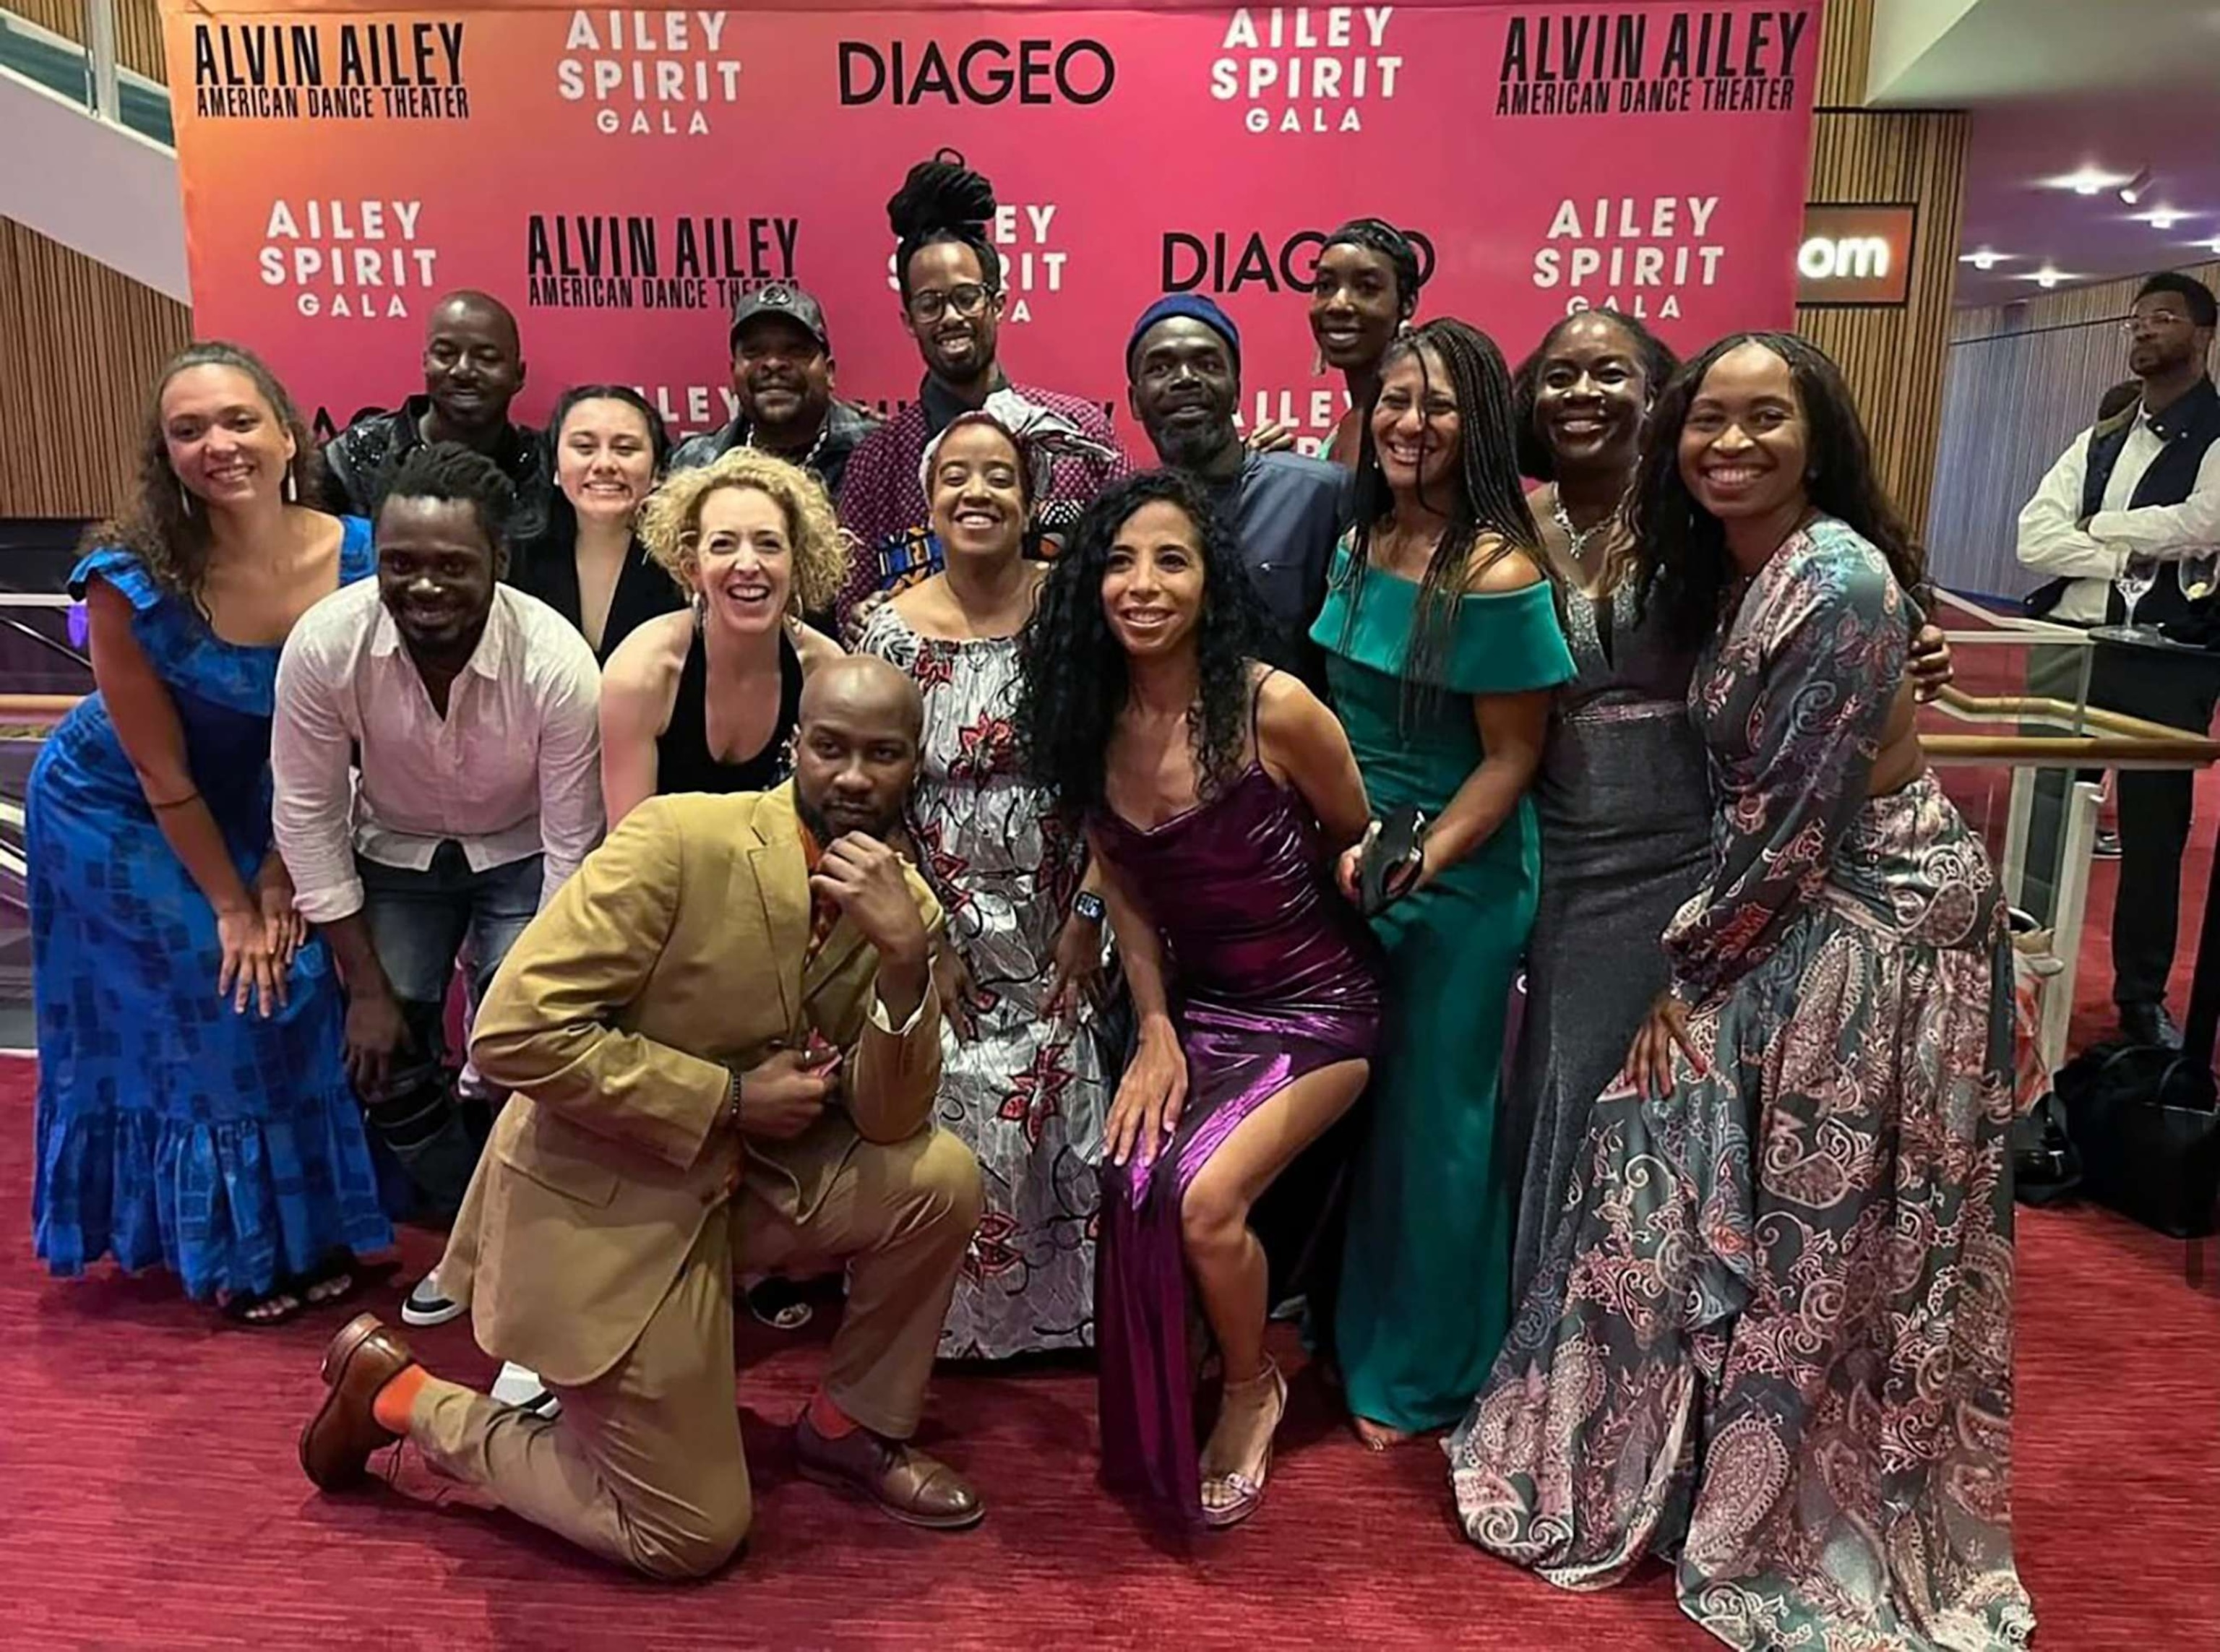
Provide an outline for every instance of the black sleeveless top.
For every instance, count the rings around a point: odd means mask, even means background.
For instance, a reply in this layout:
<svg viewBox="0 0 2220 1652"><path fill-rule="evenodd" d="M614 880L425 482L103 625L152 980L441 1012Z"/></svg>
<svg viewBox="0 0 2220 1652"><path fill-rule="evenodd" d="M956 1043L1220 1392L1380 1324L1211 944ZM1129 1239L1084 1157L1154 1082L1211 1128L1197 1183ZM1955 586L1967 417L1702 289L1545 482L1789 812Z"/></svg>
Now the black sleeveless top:
<svg viewBox="0 0 2220 1652"><path fill-rule="evenodd" d="M767 791L783 782L791 774L790 745L797 723L804 676L799 654L783 627L779 637L781 690L777 717L769 741L760 752L737 763L720 762L710 752L706 723L707 670L705 640L697 618L667 727L658 739L658 795L695 793L725 794Z"/></svg>

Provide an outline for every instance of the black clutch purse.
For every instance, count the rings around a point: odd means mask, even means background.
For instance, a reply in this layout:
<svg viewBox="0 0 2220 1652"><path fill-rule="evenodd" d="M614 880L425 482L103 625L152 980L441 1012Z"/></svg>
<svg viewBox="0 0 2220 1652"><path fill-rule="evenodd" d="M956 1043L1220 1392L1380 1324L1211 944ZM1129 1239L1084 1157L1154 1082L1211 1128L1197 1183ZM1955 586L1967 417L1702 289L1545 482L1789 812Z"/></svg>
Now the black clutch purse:
<svg viewBox="0 0 2220 1652"><path fill-rule="evenodd" d="M1407 807L1383 819L1368 838L1360 855L1357 881L1358 907L1364 917L1372 918L1409 893L1422 866L1425 817L1415 807Z"/></svg>

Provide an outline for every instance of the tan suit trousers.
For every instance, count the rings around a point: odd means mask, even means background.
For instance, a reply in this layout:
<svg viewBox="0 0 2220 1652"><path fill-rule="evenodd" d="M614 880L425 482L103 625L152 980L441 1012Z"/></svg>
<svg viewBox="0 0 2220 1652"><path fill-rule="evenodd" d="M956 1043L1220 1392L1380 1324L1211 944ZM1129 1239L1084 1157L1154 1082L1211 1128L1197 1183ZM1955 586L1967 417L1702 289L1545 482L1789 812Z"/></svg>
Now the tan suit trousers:
<svg viewBox="0 0 2220 1652"><path fill-rule="evenodd" d="M748 1269L851 1262L851 1284L843 1321L830 1350L824 1389L843 1412L877 1433L900 1440L914 1432L960 1262L980 1216L981 1185L976 1159L954 1136L932 1129L894 1147L859 1144L808 1220L791 1224L745 1181L729 1206L730 1220L707 1222L670 1290L629 1351L604 1375L580 1387L555 1386L561 1415L549 1421L449 1382L431 1381L415 1403L409 1433L437 1468L486 1491L509 1510L597 1553L664 1579L706 1575L729 1560L749 1530L752 1505L736 1405L733 1300L735 1256Z"/></svg>

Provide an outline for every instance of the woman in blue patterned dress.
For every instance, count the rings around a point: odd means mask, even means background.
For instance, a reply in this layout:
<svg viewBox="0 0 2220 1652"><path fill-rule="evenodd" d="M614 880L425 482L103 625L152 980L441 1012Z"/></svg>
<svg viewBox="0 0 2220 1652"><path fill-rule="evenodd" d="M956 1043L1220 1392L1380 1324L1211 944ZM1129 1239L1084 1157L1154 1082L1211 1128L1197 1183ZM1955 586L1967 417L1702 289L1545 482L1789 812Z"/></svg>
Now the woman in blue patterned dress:
<svg viewBox="0 0 2220 1652"><path fill-rule="evenodd" d="M367 1142L342 1063L343 1001L327 951L308 938L271 838L268 751L278 656L290 627L314 602L375 569L369 525L291 502L312 496L313 441L285 392L257 359L232 346L203 342L176 357L159 378L146 428L137 507L74 570L71 589L86 605L97 689L47 739L28 782L27 835L40 1063L34 1214L36 1250L56 1275L74 1275L106 1255L129 1269L166 1264L195 1299L217 1300L234 1319L265 1325L352 1292L355 1252L390 1243Z"/></svg>
<svg viewBox="0 0 2220 1652"><path fill-rule="evenodd" d="M1905 669L1919 560L1874 478L1865 437L1838 370L1802 339L1765 334L1724 340L1674 378L1657 403L1631 521L1644 605L1676 643L1701 649L1689 695L1716 795L1711 870L1664 936L1672 982L1637 1034L1621 1077L1595 1102L1565 1211L1489 1381L1450 1444L1456 1500L1472 1540L1568 1589L1606 1587L1654 1554L1676 1565L1682 1610L1730 1646L2006 1652L2028 1643L2034 1616L2012 1562L2010 1485L2013 1245L2006 1141L2012 1106L2012 982L2002 903L1986 855L1925 764Z"/></svg>

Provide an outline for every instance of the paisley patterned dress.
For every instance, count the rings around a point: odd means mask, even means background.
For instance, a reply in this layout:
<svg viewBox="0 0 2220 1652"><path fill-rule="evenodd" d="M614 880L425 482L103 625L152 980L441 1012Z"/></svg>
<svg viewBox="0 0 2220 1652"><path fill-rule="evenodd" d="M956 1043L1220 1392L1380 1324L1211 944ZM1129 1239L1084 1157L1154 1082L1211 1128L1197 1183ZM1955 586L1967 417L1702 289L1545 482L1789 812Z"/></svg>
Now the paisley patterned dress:
<svg viewBox="0 0 2220 1652"><path fill-rule="evenodd" d="M1679 1055L1672 1092L1647 1102L1622 1078L1596 1102L1568 1207L1487 1387L1449 1445L1460 1517L1472 1540L1568 1589L1608 1587L1652 1554L1674 1562L1683 1611L1728 1645L1834 1652L1891 1648L1997 1652L2028 1643L2034 1614L2013 1566L2009 1505L2013 1248L2007 1156L2012 1030L2008 942L1987 857L1930 774L1882 798L1866 789L1907 652L1910 613L1880 553L1841 523L1823 518L1782 545L1698 664L1690 708L1708 749L1717 803L1712 872L1667 932L1666 951L1702 1064Z"/></svg>
<svg viewBox="0 0 2220 1652"><path fill-rule="evenodd" d="M1094 1345L1095 1244L1106 1084L1090 1009L1058 1019L1047 1012L1055 944L1085 868L1085 842L1077 825L1022 776L1011 720L1018 681L1015 639L954 641L920 637L889 603L871 615L857 648L898 665L919 684L926 704L922 758L908 821L925 876L943 901L950 936L973 977L976 1037L962 1040L945 1021L939 1121L975 1150L983 1170L987 1208L963 1262L939 1350L941 1357L1000 1359L1023 1353Z"/></svg>

